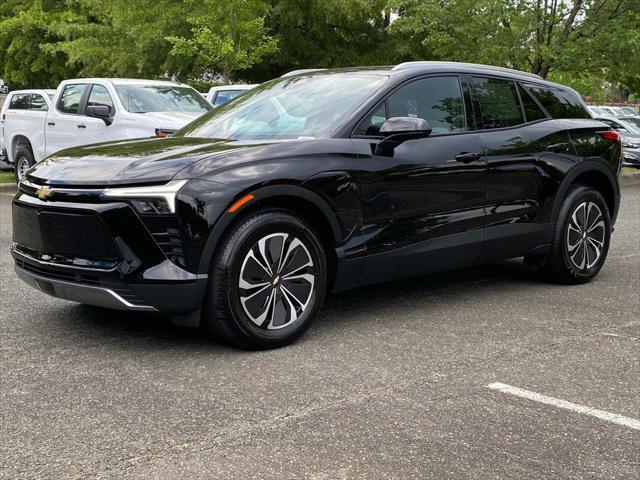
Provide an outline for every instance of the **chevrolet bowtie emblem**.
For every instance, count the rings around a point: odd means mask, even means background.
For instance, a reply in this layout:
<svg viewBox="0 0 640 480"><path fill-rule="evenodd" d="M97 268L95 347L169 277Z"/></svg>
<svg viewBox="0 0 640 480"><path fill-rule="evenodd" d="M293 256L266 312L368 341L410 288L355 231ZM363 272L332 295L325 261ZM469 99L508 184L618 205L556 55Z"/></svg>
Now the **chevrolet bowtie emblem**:
<svg viewBox="0 0 640 480"><path fill-rule="evenodd" d="M45 186L40 186L36 191L36 195L39 199L43 200L49 197L52 193L51 189L49 187Z"/></svg>

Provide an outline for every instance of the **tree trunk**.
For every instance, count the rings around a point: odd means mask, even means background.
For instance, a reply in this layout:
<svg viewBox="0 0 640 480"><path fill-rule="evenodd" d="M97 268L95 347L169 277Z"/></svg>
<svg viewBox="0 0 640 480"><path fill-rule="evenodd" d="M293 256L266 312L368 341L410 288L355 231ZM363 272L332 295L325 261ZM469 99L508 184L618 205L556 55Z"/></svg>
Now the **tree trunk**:
<svg viewBox="0 0 640 480"><path fill-rule="evenodd" d="M389 38L388 27L389 29L390 24L391 10L389 9L385 9L384 13L383 28L383 34L382 39L383 43L387 43Z"/></svg>

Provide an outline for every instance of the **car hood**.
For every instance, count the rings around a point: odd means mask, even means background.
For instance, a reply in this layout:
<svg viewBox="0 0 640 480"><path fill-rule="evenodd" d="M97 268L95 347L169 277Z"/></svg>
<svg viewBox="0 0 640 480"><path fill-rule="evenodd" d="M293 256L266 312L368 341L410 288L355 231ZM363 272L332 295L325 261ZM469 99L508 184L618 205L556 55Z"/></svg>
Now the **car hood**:
<svg viewBox="0 0 640 480"><path fill-rule="evenodd" d="M202 115L202 112L147 112L149 113L137 114L131 114L137 116L141 116L146 119L152 120L156 124L157 128L172 130L177 130L181 128Z"/></svg>
<svg viewBox="0 0 640 480"><path fill-rule="evenodd" d="M37 164L29 171L27 179L40 184L64 186L99 186L136 184L165 182L172 178L181 170L203 159L226 155L234 151L260 148L263 144L255 142L245 143L235 141L184 137L168 137L110 142L61 150Z"/></svg>

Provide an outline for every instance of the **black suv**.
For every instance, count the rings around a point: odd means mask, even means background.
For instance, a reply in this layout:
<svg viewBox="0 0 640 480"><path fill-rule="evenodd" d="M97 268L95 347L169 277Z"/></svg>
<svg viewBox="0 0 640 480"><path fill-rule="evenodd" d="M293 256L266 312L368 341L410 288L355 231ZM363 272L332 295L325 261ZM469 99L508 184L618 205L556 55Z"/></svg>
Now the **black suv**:
<svg viewBox="0 0 640 480"><path fill-rule="evenodd" d="M167 138L113 142L59 151L30 170L13 202L14 241L12 247L18 277L48 294L83 303L124 310L163 312L180 324L201 324L223 340L244 348L270 348L290 343L309 327L328 293L368 284L520 256L555 282L580 283L592 280L604 263L620 199L618 176L622 159L619 135L591 118L579 96L570 89L526 73L487 66L436 62L413 62L390 68L360 68L309 72L270 81L207 114Z"/></svg>

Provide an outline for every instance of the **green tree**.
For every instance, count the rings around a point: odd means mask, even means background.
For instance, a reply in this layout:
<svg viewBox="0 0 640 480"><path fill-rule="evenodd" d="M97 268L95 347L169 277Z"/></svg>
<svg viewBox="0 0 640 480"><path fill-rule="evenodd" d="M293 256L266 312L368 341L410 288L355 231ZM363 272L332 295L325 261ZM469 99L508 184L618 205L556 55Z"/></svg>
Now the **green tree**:
<svg viewBox="0 0 640 480"><path fill-rule="evenodd" d="M50 28L53 23L73 23L77 18L76 12L68 8L64 1L44 0L18 1L14 0L1 5L0 14L0 59L1 73L5 81L17 86L46 87L54 86L65 77L76 72L66 66L66 58L63 54L47 50L44 45L61 40L60 36Z"/></svg>
<svg viewBox="0 0 640 480"><path fill-rule="evenodd" d="M189 11L196 12L186 17L191 27L190 35L186 36L171 35L166 37L173 47L170 53L176 57L189 59L194 62L195 71L202 74L211 74L217 72L222 72L225 84L229 82L232 75L236 72L250 68L264 57L277 49L277 39L267 34L265 26L265 18L269 12L270 5L260 0L188 0Z"/></svg>
<svg viewBox="0 0 640 480"><path fill-rule="evenodd" d="M79 70L82 75L93 76L151 77L169 74L180 74L188 76L191 70L190 63L181 62L169 54L172 47L165 37L171 33L176 34L187 33L189 28L185 20L186 7L183 3L172 0L137 0L133 2L126 0L68 0L69 6L73 6L83 13L82 19L72 24L66 23L53 23L52 28L63 40L46 46L53 52L63 52L67 58L67 64Z"/></svg>
<svg viewBox="0 0 640 480"><path fill-rule="evenodd" d="M640 0L483 0L391 0L390 5L399 13L399 18L391 27L397 56L404 59L425 58L476 62L507 66L530 71L546 78L553 69L571 73L601 75L604 69L621 76L637 71L639 63L631 60L638 56L638 35L640 31Z"/></svg>

